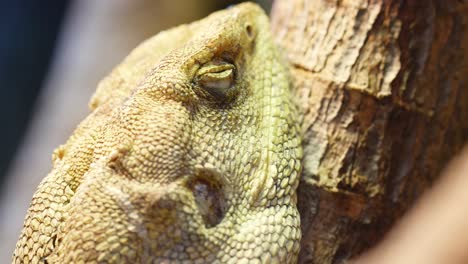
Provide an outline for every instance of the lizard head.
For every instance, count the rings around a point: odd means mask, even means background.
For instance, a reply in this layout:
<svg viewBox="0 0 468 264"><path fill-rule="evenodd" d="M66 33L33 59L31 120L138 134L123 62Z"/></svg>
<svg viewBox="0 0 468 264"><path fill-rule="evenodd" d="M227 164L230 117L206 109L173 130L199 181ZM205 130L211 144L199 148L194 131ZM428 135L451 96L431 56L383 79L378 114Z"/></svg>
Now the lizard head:
<svg viewBox="0 0 468 264"><path fill-rule="evenodd" d="M203 263L212 262L294 262L299 251L300 229L299 216L296 206L296 195L302 152L295 110L291 99L287 68L281 59L270 35L267 15L254 4L248 3L217 12L202 20L164 32L142 44L100 85L91 102L95 116L104 116L92 137L94 148L90 160L91 164L80 180L73 196L65 207L66 215L53 256L58 260L133 260L163 262L191 261Z"/></svg>

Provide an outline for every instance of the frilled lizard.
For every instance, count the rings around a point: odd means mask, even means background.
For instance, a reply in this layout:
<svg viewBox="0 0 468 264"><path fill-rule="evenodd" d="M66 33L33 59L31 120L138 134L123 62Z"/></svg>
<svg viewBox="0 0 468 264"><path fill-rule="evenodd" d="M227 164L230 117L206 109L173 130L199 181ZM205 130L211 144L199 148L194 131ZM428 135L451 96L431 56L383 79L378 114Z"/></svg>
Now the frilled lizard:
<svg viewBox="0 0 468 264"><path fill-rule="evenodd" d="M269 31L268 18L257 5L246 3L213 14L202 20L162 32L141 44L106 78L100 83L90 103L92 112L78 127L67 142L53 153L53 169L42 181L33 197L13 258L14 263L126 262L153 263L187 262L192 263L296 263L301 235L299 215L296 206L296 196L302 152L295 108L291 99L287 68L278 53Z"/></svg>

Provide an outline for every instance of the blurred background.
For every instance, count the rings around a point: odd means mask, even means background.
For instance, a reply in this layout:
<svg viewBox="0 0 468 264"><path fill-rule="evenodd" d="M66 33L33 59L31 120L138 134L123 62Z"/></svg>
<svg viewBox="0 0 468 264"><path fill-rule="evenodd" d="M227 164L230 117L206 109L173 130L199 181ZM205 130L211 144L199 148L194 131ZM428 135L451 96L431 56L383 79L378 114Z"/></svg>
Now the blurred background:
<svg viewBox="0 0 468 264"><path fill-rule="evenodd" d="M194 1L172 0L77 0L73 1L61 0L40 1L28 0L11 1L0 0L0 123L2 127L0 131L0 200L0 263L9 263L32 195L40 181L51 170L51 156L53 149L65 142L77 125L88 113L88 101L100 79L109 73L138 43L164 29L199 19L214 11L243 1L224 1L214 0ZM269 12L270 1L259 1L262 6Z"/></svg>

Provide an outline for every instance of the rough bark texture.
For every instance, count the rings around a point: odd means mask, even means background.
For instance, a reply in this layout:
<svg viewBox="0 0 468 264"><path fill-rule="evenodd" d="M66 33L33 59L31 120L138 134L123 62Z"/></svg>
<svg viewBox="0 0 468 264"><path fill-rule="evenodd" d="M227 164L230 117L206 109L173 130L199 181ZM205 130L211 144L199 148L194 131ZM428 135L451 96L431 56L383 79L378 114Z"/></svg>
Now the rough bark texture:
<svg viewBox="0 0 468 264"><path fill-rule="evenodd" d="M398 1L394 0L295 0L275 2L271 13L272 29L278 42L291 63L296 95L303 112L302 127L304 135L305 158L302 179L299 189L299 204L302 220L303 237L300 263L340 263L361 252L375 243L426 188L430 186L450 157L459 150L468 137L468 1L442 0L423 1L415 0Z"/></svg>

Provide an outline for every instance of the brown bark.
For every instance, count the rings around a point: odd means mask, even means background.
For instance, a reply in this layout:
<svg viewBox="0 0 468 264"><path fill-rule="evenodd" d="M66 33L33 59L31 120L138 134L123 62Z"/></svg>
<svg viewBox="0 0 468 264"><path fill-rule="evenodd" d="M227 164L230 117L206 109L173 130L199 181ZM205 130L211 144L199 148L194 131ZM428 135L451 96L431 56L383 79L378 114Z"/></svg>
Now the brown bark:
<svg viewBox="0 0 468 264"><path fill-rule="evenodd" d="M340 263L372 246L407 209L433 181L450 158L460 149L468 137L468 2L452 0L368 0L291 0L275 2L271 13L272 29L278 42L291 63L296 96L302 111L302 126L305 154L302 180L299 187L299 207L302 220L303 237L300 263Z"/></svg>

